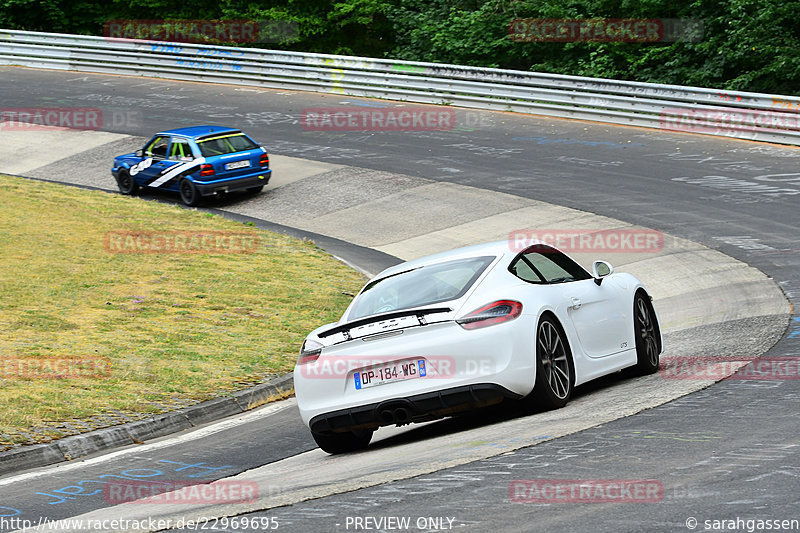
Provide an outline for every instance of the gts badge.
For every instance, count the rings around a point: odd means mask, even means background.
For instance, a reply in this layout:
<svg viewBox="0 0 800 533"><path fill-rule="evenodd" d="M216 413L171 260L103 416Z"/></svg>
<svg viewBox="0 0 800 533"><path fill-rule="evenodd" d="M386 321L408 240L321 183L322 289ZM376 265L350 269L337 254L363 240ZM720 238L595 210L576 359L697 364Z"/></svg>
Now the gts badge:
<svg viewBox="0 0 800 533"><path fill-rule="evenodd" d="M627 342L623 342L622 344L621 342L620 348L622 349L627 348L628 344Z"/></svg>

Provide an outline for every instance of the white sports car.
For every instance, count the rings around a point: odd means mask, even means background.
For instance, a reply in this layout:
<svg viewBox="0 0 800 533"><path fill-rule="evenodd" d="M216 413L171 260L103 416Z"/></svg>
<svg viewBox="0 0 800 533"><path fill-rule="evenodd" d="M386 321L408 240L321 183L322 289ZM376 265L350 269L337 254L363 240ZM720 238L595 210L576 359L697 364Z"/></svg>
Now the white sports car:
<svg viewBox="0 0 800 533"><path fill-rule="evenodd" d="M630 273L615 273L609 262L594 261L592 275L572 259L549 245L537 244L517 252L505 241L462 248L410 261L387 269L368 282L351 303L338 322L315 329L304 341L294 372L294 386L301 415L321 449L333 454L365 448L377 427L430 420L498 403L506 398L523 399L532 405L555 409L566 405L575 386L631 366L643 373L657 372L663 342L656 312L642 283Z"/></svg>

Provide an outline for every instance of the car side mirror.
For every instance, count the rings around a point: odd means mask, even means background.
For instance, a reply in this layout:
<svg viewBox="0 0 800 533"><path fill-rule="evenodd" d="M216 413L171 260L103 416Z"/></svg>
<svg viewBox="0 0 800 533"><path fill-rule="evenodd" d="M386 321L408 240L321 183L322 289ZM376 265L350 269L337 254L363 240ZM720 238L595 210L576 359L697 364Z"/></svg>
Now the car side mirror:
<svg viewBox="0 0 800 533"><path fill-rule="evenodd" d="M601 285L603 278L611 275L614 271L613 267L609 262L598 260L594 261L592 267L594 280L597 285Z"/></svg>
<svg viewBox="0 0 800 533"><path fill-rule="evenodd" d="M140 149L136 151L135 154L136 157L142 157L143 155L143 149Z"/></svg>

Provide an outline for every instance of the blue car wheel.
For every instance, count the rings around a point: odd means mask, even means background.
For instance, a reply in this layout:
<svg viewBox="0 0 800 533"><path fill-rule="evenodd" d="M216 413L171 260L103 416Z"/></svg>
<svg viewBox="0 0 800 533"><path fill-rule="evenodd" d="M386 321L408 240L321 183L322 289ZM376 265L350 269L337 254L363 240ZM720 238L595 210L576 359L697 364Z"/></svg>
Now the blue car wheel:
<svg viewBox="0 0 800 533"><path fill-rule="evenodd" d="M135 181L130 174L126 169L120 169L117 174L117 183L121 194L126 195L132 195L136 193L139 189L139 185Z"/></svg>
<svg viewBox="0 0 800 533"><path fill-rule="evenodd" d="M179 189L181 198L184 204L191 207L196 206L199 204L201 196L195 185L191 180L185 178L181 180Z"/></svg>

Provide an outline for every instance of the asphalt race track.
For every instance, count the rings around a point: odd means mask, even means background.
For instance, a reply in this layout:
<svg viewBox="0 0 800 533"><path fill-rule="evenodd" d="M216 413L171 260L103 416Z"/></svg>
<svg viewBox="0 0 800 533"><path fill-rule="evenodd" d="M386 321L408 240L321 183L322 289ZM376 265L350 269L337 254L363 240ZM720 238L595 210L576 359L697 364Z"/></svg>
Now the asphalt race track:
<svg viewBox="0 0 800 533"><path fill-rule="evenodd" d="M284 481L344 474L349 458L327 456L318 450L295 414L293 400L273 404L219 424L55 468L50 467L0 479L0 516L5 509L25 509L25 517L102 516L107 503L86 488L108 476L144 476L146 472L174 481L258 478L270 494L261 494L278 506L233 507L218 514L276 519L279 531L433 531L460 528L469 531L732 531L705 520L800 520L800 430L795 421L800 395L798 379L765 376L764 379L729 379L665 404L632 415L619 408L624 402L648 406L648 389L624 378L609 378L580 389L572 404L560 411L527 418L518 412L490 413L382 432L368 451L354 456L366 464L381 456L384 469L373 483L331 484L325 493L290 499ZM456 238L443 231L470 222L431 208L427 219L389 220L401 228L402 240L391 240L398 227L342 227L332 211L350 213L355 221L364 216L358 207L386 194L412 194L412 190L463 191L465 186L488 191L471 200L484 218L509 210L532 208L531 200L582 210L690 240L751 265L776 281L794 308L800 296L800 149L635 128L456 109L457 126L440 132L308 132L298 123L304 108L341 105L375 107L399 104L338 96L3 67L0 88L4 107L99 107L107 120L102 131L118 134L64 159L45 146L36 149L51 159L26 169L24 160L16 173L98 187L92 177L111 160L97 158L98 152L131 143L129 136L148 137L160 129L210 122L240 127L270 147L270 154L319 162L319 175L314 191L286 182L283 195L263 193L261 202L218 203L211 206L303 229L334 235L388 254L361 266L372 273L393 256L403 257L422 246L430 233L443 242ZM520 494L516 480L650 480L661 486L656 502L565 503L511 501ZM718 330L701 349L712 355L716 341L721 352L733 349L723 341L726 333L733 337L750 331L751 343L744 350L767 348L777 322L764 319L717 320ZM767 357L800 357L800 317L795 315ZM598 426L554 435L550 425L566 424L571 416L596 409ZM353 182L354 167L375 173L402 174L397 190L384 190L389 180ZM714 298L687 298L687 306L713 315L720 305ZM672 271L662 273L676 285L692 285L691 272ZM291 198L292 186L314 212L302 213ZM260 529L217 526L217 531ZM607 404L592 403L592 398L607 398ZM667 340L681 346L679 335ZM525 218L515 228L530 227Z"/></svg>

